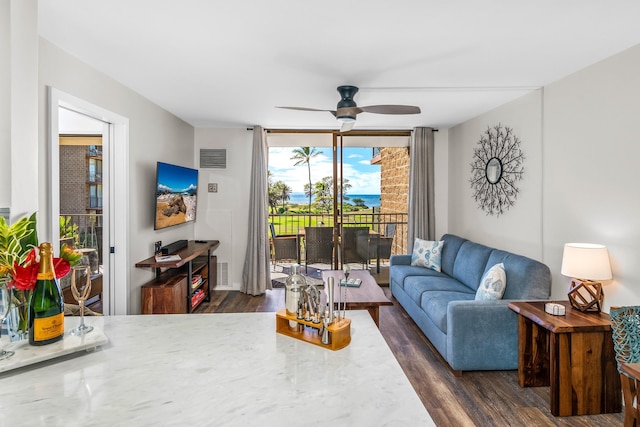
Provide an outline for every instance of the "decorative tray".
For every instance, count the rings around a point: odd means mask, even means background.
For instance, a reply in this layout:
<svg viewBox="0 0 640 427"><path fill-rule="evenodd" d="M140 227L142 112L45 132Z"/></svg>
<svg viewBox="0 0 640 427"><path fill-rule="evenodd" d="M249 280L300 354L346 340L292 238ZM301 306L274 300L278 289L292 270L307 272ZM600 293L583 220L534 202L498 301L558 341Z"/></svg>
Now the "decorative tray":
<svg viewBox="0 0 640 427"><path fill-rule="evenodd" d="M10 343L3 339L0 348L16 352L12 357L0 361L0 373L9 371L37 363L84 351L90 352L99 346L106 344L109 340L102 330L94 325L94 330L83 336L72 336L66 330L63 340L54 343L42 346L30 346L28 340Z"/></svg>
<svg viewBox="0 0 640 427"><path fill-rule="evenodd" d="M276 332L291 337L332 350L339 350L347 346L351 342L350 331L351 319L345 318L336 321L327 328L331 335L331 342L328 344L323 344L319 332L320 323L316 324L302 319L297 319L297 317L286 313L286 309L281 309L276 315ZM294 322L302 326L302 328L296 328L292 329L289 322Z"/></svg>
<svg viewBox="0 0 640 427"><path fill-rule="evenodd" d="M360 287L362 283L362 280L358 278L352 278L347 281L346 282L343 278L340 282L340 286L343 287Z"/></svg>

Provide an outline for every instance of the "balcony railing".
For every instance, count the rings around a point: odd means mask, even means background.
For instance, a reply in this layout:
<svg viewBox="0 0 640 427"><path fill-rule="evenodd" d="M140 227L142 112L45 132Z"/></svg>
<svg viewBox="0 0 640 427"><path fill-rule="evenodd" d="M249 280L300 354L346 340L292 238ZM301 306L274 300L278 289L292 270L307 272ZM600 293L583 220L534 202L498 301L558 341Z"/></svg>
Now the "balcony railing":
<svg viewBox="0 0 640 427"><path fill-rule="evenodd" d="M103 218L102 214L64 214L59 217L65 221L65 227L61 225L60 234L60 239L71 238L75 239L73 243L76 248L93 248L97 250L99 257L99 263L102 264L102 232Z"/></svg>
<svg viewBox="0 0 640 427"><path fill-rule="evenodd" d="M356 212L343 214L343 226L367 226L373 230L383 234L387 224L396 224L396 229L393 242L392 250L392 254L402 254L406 253L406 246L408 217L408 213L382 213L373 211L373 213L360 213ZM269 214L269 221L273 223L277 235L296 235L306 226L320 226L333 227L334 223L332 214L297 214L285 213L283 214Z"/></svg>

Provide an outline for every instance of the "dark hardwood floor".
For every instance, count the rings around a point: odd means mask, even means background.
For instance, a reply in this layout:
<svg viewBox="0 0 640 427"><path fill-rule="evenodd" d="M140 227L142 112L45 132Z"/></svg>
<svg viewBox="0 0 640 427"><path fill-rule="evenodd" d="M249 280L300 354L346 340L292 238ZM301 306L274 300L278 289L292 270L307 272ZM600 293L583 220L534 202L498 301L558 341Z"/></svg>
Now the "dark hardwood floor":
<svg viewBox="0 0 640 427"><path fill-rule="evenodd" d="M388 288L383 287L387 296L394 301L394 306L380 307L380 330L382 334L437 426L604 426L623 426L623 413L586 416L554 417L549 410L549 387L522 388L518 386L517 371L488 371L466 372L460 377L454 377L416 325L391 296ZM211 302L202 304L196 312L216 312L220 313L243 312L274 312L284 307L284 289L276 288L261 296L253 297L234 291L213 291Z"/></svg>

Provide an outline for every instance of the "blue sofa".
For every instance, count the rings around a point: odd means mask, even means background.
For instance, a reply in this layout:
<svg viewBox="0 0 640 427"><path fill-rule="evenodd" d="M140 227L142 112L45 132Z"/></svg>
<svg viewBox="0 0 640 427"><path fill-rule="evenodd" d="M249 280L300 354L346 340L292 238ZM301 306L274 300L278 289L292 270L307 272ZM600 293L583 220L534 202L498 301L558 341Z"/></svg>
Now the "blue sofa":
<svg viewBox="0 0 640 427"><path fill-rule="evenodd" d="M511 370L518 368L517 315L507 307L511 300L543 300L549 298L551 286L550 270L546 265L526 257L495 249L449 234L442 236L444 243L441 254L441 272L418 266L411 266L411 255L393 255L390 260L390 291L454 371L491 370ZM485 272L497 263L504 263L506 275L506 287L503 299L491 301L475 300L476 291Z"/></svg>

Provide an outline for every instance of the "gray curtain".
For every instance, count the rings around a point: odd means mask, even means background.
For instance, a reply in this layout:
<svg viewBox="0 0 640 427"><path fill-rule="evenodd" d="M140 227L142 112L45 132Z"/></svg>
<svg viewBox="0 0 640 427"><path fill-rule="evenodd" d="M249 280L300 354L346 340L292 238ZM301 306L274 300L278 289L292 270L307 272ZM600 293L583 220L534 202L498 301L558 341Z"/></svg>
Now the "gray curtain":
<svg viewBox="0 0 640 427"><path fill-rule="evenodd" d="M408 221L407 246L410 254L413 249L414 238L429 240L435 240L434 180L434 140L433 129L420 127L413 130L410 146L409 205Z"/></svg>
<svg viewBox="0 0 640 427"><path fill-rule="evenodd" d="M253 133L253 139L251 183L249 198L250 202L247 247L244 264L241 291L247 294L256 295L264 294L266 289L272 289L269 268L269 246L267 225L268 221L268 193L267 168L268 150L266 142L266 132L259 126L255 126Z"/></svg>

